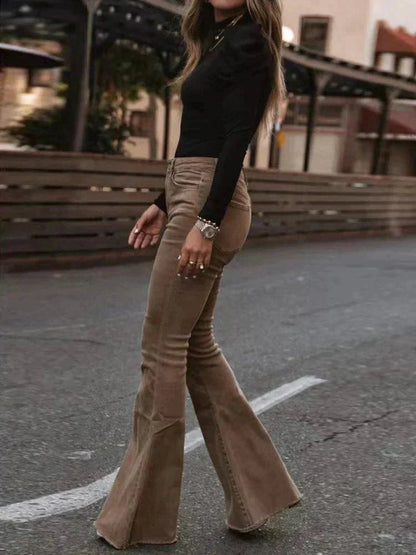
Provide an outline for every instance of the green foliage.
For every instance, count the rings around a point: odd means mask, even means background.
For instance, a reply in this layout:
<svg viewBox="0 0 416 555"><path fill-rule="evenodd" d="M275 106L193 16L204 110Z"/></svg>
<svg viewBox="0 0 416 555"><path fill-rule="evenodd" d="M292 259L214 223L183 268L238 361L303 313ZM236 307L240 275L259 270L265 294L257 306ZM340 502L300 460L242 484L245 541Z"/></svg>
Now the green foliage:
<svg viewBox="0 0 416 555"><path fill-rule="evenodd" d="M20 146L29 146L38 150L64 150L66 144L64 107L55 107L51 109L37 109L6 130L9 135L17 141ZM128 125L120 120L112 105L105 105L104 107L91 109L88 114L86 128L84 146L83 150L87 152L114 154L124 154L123 141L129 136Z"/></svg>
<svg viewBox="0 0 416 555"><path fill-rule="evenodd" d="M126 154L122 144L130 136L129 127L125 121L121 121L114 109L110 104L103 107L90 109L88 116L83 150L87 152L91 152L113 154Z"/></svg>
<svg viewBox="0 0 416 555"><path fill-rule="evenodd" d="M120 44L114 44L104 53L99 62L99 73L98 80L99 92L101 99L107 99L111 102L117 101L121 104L139 99L141 88L151 94L162 95L165 80L162 67L159 60L155 54L143 52L127 41Z"/></svg>
<svg viewBox="0 0 416 555"><path fill-rule="evenodd" d="M151 94L161 95L165 84L165 80L160 62L156 55L140 50L130 43L125 42L121 44L113 44L100 58L98 66L97 89L93 105L88 113L83 151L89 152L115 154L126 154L123 145L130 135L126 118L128 102L139 101L141 89ZM64 150L67 145L65 111L65 107L56 107L49 109L37 109L4 131L21 146L27 146L40 150ZM58 88L58 96L62 97L66 92L66 85L60 84Z"/></svg>
<svg viewBox="0 0 416 555"><path fill-rule="evenodd" d="M8 135L16 140L20 146L29 146L41 150L64 150L64 144L63 129L65 128L64 123L64 111L62 107L55 107L51 109L37 109L6 129L5 130Z"/></svg>

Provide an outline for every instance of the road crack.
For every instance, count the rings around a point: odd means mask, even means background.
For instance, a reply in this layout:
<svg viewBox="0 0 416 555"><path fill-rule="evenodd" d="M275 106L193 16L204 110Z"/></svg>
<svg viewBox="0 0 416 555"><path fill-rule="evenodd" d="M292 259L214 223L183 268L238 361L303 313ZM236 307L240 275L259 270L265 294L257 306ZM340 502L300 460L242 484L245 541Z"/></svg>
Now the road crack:
<svg viewBox="0 0 416 555"><path fill-rule="evenodd" d="M334 439L338 436L353 433L358 429L364 426L374 423L387 417L395 413L399 412L399 409L392 409L372 418L364 419L366 420L357 421L346 429L345 430L335 431L328 435L323 438L308 443L303 450L309 449L311 447L317 444L321 444Z"/></svg>

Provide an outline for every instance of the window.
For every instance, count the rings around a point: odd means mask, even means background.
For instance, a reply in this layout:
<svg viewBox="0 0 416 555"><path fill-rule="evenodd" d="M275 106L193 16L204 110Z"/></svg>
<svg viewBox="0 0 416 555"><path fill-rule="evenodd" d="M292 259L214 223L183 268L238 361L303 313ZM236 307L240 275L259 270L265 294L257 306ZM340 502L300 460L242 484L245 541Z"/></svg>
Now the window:
<svg viewBox="0 0 416 555"><path fill-rule="evenodd" d="M151 127L153 124L153 120L151 112L143 111L136 110L131 112L130 117L130 132L132 136L141 137L149 137L151 134Z"/></svg>
<svg viewBox="0 0 416 555"><path fill-rule="evenodd" d="M326 53L327 42L329 31L330 17L305 16L301 18L301 23L300 46L321 53Z"/></svg>
<svg viewBox="0 0 416 555"><path fill-rule="evenodd" d="M316 118L316 125L324 127L342 127L343 123L343 118L345 103L339 99L331 99L325 98L319 103ZM296 96L290 99L290 100L286 116L283 122L283 125L306 125L308 120L308 112L309 108L308 103L308 99L304 97L296 97Z"/></svg>
<svg viewBox="0 0 416 555"><path fill-rule="evenodd" d="M59 81L59 68L47 69L34 69L30 68L27 73L27 88L29 89L32 87L48 87L50 88Z"/></svg>

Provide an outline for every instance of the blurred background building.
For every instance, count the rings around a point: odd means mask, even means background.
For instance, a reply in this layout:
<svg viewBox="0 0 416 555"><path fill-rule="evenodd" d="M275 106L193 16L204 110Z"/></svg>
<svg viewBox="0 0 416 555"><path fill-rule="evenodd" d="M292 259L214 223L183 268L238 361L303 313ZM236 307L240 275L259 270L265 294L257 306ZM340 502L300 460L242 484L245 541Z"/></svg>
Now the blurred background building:
<svg viewBox="0 0 416 555"><path fill-rule="evenodd" d="M284 22L293 32L293 42L303 47L320 53L410 77L416 76L416 3L412 0L363 0L359 2L350 2L346 0L299 0L284 3ZM372 100L339 99L320 101L318 112L316 133L313 152L311 158L311 170L321 172L368 172L380 115L380 104ZM413 101L396 101L392 110L386 136L387 142L381 162L381 173L405 175L414 175L416 171L416 108ZM297 155L304 143L307 103L305 97L292 98L285 122L286 144L281 154L280 167L285 170L300 171L302 162ZM358 140L349 141L351 135Z"/></svg>
<svg viewBox="0 0 416 555"><path fill-rule="evenodd" d="M166 92L166 79L173 76L173 61L159 56L153 57L153 42L138 44L128 35L116 34L108 26L109 16L121 12L126 30L139 17L133 9L146 4L159 12L180 13L181 2L166 0L84 2L95 7L91 35L80 36L78 29L69 40L68 28L76 22L58 18L61 2L49 2L2 0L2 22L0 26L0 42L36 50L50 60L43 64L7 64L4 52L0 53L0 149L33 148L33 134L42 128L46 136L36 148L51 148L50 127L54 128L57 134L66 121L62 115L65 102L83 103L76 98L78 83L71 83L71 77L82 70L82 52L76 50L84 40L92 42L90 74L91 106L96 108L87 124L91 139L84 145L84 150L120 153L133 157L159 159L173 156L178 139L181 105L177 91ZM362 0L355 2L344 0L284 1L285 41L300 46L305 57L319 55L339 66L350 63L373 67L384 72L413 80L416 74L416 3L412 0ZM307 148L307 128L311 107L309 97L293 86L284 120L274 133L257 137L247 155L245 164L257 167L277 167L285 171L302 171L305 167L304 151L310 149L307 169L321 173L353 172L369 173L374 165L374 154L384 108L379 100L358 94L343 96L339 91L335 96L317 95L314 118L314 149ZM379 173L398 175L416 175L416 101L395 96L393 86L383 145L377 164ZM24 129L15 126L24 116L29 118ZM68 150L68 146L56 140L53 148ZM47 16L41 12L41 5L52 4ZM33 123L29 116L36 113L40 114ZM154 27L163 26L155 16ZM73 0L72 4L82 4L81 0Z"/></svg>

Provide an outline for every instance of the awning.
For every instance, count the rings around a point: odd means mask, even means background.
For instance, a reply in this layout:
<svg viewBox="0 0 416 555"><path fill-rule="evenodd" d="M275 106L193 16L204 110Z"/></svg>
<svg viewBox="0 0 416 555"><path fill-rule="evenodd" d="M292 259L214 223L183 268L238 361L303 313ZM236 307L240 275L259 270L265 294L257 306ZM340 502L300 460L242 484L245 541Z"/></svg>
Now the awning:
<svg viewBox="0 0 416 555"><path fill-rule="evenodd" d="M416 136L416 110L408 107L404 107L399 109L392 109L388 123L386 127L386 134L402 136L406 135L412 138ZM361 113L359 129L359 133L372 134L376 134L378 130L378 124L380 119L381 111L374 106L364 105L361 108Z"/></svg>
<svg viewBox="0 0 416 555"><path fill-rule="evenodd" d="M0 43L0 69L7 67L30 69L51 68L63 66L64 62L62 58L56 57L39 50L23 47L16 45L4 43Z"/></svg>

